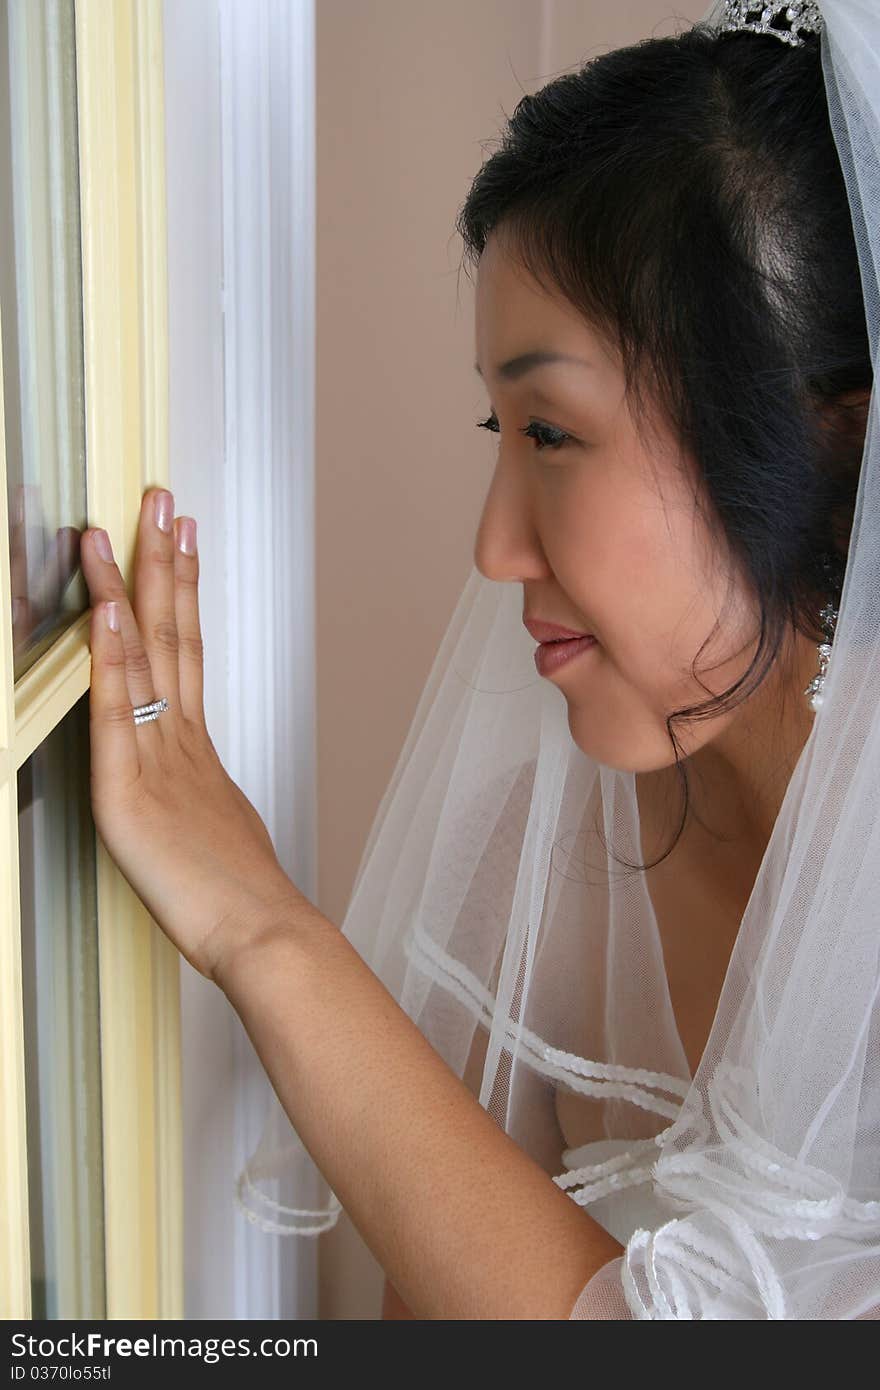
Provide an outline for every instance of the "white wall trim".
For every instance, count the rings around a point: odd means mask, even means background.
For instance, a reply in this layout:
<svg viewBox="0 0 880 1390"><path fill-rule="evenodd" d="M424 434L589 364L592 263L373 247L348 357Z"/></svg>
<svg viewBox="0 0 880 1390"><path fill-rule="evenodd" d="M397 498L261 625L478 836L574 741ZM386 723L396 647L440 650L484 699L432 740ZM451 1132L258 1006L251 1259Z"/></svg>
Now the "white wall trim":
<svg viewBox="0 0 880 1390"><path fill-rule="evenodd" d="M220 0L225 354L227 548L226 593L229 619L228 680L230 710L235 710L226 766L264 816L283 866L308 897L316 894L314 543L314 172L313 25L311 0L250 0L249 5ZM302 1244L265 1234L241 1218L237 1223L236 1305L258 1317L254 1301L274 1300L274 1317L291 1316L279 1266L267 1263L267 1246ZM237 1035L237 1163L243 1168L259 1140L271 1093L262 1068L242 1028Z"/></svg>
<svg viewBox="0 0 880 1390"><path fill-rule="evenodd" d="M263 816L285 871L313 901L317 894L314 532L315 342L315 0L189 0L187 7L165 0L169 210L169 308L171 475L177 510L199 518L200 594L206 650L206 714L209 730L225 768ZM247 1319L317 1317L317 1242L268 1235L252 1225L234 1205L234 1182L258 1141L273 1092L246 1033L222 995L190 971L184 982L184 1086L199 1117L185 1132L187 1182L187 1317ZM195 304L193 276L205 281L200 301ZM212 446L193 454L194 440Z"/></svg>

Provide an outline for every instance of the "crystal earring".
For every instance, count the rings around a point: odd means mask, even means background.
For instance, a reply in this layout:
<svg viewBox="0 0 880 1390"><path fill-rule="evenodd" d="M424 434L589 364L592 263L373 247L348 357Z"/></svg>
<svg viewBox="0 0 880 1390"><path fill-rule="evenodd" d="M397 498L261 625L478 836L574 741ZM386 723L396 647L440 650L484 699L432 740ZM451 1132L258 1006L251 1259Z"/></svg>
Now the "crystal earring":
<svg viewBox="0 0 880 1390"><path fill-rule="evenodd" d="M832 643L839 610L829 601L820 611L820 619L827 639L818 645L819 670L803 693L807 697L814 712L818 712L823 703L823 687L832 650Z"/></svg>

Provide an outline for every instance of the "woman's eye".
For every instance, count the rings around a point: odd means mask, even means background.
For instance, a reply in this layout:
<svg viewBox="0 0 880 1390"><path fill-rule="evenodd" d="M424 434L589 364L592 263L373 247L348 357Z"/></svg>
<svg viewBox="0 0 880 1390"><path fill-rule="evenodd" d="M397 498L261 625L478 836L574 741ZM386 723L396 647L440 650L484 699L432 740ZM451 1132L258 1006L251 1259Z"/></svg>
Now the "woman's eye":
<svg viewBox="0 0 880 1390"><path fill-rule="evenodd" d="M488 418L481 422L477 422L477 427L487 429L495 432L499 432L499 425L494 412L492 412Z"/></svg>
<svg viewBox="0 0 880 1390"><path fill-rule="evenodd" d="M539 452L545 449L558 449L571 437L565 433L553 427L545 425L538 421L532 419L527 427L520 428L519 432L534 441L536 450ZM499 424L494 410L485 421L478 422L477 427L499 432Z"/></svg>
<svg viewBox="0 0 880 1390"><path fill-rule="evenodd" d="M545 425L538 421L533 421L519 431L526 436L534 440L537 452L546 449L558 449L571 437L557 428Z"/></svg>

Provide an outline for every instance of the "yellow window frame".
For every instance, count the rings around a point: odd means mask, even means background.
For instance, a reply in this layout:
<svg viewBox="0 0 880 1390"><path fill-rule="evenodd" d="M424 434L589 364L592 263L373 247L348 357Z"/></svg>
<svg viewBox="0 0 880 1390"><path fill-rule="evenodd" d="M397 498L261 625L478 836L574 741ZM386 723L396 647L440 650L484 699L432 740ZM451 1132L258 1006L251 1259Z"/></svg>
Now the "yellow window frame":
<svg viewBox="0 0 880 1390"><path fill-rule="evenodd" d="M144 489L167 482L167 303L162 0L75 0L82 251L88 519L108 531L130 592L138 513ZM107 1318L181 1319L183 1254L179 957L97 839L97 872ZM89 688L88 614L79 617L18 681L14 683L2 375L0 369L0 658L4 675L0 704L0 934L0 1318L31 1317L17 805L17 771Z"/></svg>

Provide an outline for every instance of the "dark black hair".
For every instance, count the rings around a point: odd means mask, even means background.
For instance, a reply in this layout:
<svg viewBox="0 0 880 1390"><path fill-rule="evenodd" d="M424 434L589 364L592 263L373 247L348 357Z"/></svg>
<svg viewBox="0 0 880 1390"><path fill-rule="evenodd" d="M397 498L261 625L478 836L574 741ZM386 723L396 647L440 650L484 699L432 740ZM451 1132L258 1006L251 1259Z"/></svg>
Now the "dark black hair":
<svg viewBox="0 0 880 1390"><path fill-rule="evenodd" d="M672 852L687 819L688 786L672 721L709 718L741 703L763 683L792 628L821 642L820 607L840 596L864 442L866 406L837 400L845 393L871 390L873 376L860 273L846 186L830 124L818 35L797 46L748 32L721 33L699 23L677 35L650 39L599 56L519 100L495 150L478 171L456 221L467 266L475 265L494 230L538 282L565 296L621 355L631 412L640 431L657 407L697 465L706 506L737 567L753 585L761 616L760 642L748 670L731 688L705 703L676 711L666 720L685 794L684 812Z"/></svg>

